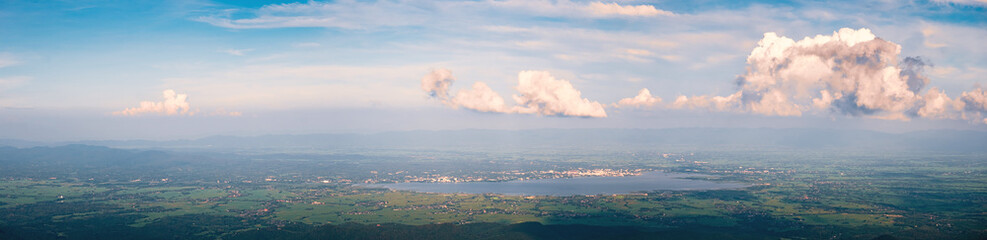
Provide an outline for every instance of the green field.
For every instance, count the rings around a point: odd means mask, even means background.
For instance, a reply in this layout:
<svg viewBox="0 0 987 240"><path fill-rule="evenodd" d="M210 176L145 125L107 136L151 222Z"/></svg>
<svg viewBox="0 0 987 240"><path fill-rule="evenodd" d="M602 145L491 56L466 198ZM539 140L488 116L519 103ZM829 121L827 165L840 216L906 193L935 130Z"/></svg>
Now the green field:
<svg viewBox="0 0 987 240"><path fill-rule="evenodd" d="M571 226L631 227L645 232L678 231L703 233L715 228L715 233L756 238L822 238L865 239L885 235L900 239L956 238L976 239L987 235L987 167L981 155L913 155L833 154L818 152L781 152L702 152L667 156L635 152L622 161L613 161L599 167L632 169L642 168L674 172L706 174L697 178L751 184L748 188L733 190L683 191L655 191L643 194L582 196L520 196L493 194L438 194L366 188L338 182L342 179L377 179L382 172L361 170L338 171L324 177L282 166L298 162L263 161L270 164L245 169L282 167L273 171L260 171L253 180L208 180L209 174L199 174L192 180L148 181L102 180L58 177L42 178L6 178L0 182L0 216L0 230L11 233L42 229L52 236L78 236L84 228L103 225L121 232L152 232L171 227L182 227L184 232L209 239L242 237L273 226L345 226L340 224L386 225L397 224L427 228L444 224L465 225L487 223L503 225L535 222L548 225ZM582 155L564 161L545 159L522 164L507 162L511 167L584 166L584 162L605 163L604 155ZM417 167L430 174L443 171L435 166L413 161L406 169ZM444 173L465 177L475 173L459 170ZM337 182L323 183L321 179L331 179Z"/></svg>

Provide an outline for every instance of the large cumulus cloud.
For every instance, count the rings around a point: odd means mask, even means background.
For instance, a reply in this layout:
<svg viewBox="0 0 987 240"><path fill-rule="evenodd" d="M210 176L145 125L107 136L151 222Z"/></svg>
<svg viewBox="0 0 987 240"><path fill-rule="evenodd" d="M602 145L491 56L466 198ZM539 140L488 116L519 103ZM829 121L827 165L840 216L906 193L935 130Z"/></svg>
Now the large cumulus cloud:
<svg viewBox="0 0 987 240"><path fill-rule="evenodd" d="M975 104L982 97L977 90L965 92L960 99L952 99L943 91L934 87L922 93L931 80L923 74L929 63L918 57L900 58L901 45L879 38L866 28L856 29L843 28L831 34L805 38L797 41L772 32L766 33L747 58L747 71L736 79L737 92L727 96L709 96L679 97L668 107L675 108L701 108L723 111L744 111L766 115L789 116L800 116L807 112L831 112L845 115L905 120L915 117L942 119L978 119L987 111Z"/></svg>
<svg viewBox="0 0 987 240"><path fill-rule="evenodd" d="M922 98L918 94L927 81L920 73L924 64L918 59L910 59L899 64L900 45L878 38L867 29L856 30L844 28L830 35L820 35L798 41L767 32L747 59L749 65L747 73L738 78L737 83L743 92L742 103L750 111L770 115L792 116L799 115L812 107L830 110L849 115L875 115L892 118L901 118Z"/></svg>

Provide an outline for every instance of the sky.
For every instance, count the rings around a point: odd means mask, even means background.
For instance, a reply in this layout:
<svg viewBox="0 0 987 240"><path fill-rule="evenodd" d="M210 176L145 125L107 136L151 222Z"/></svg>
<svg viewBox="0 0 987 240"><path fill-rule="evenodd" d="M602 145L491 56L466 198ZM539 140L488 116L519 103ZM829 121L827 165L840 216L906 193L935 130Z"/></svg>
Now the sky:
<svg viewBox="0 0 987 240"><path fill-rule="evenodd" d="M478 129L744 127L857 129L892 132L950 129L987 131L987 49L987 0L918 1L512 1L182 1L34 1L0 0L0 138L48 141L115 139L179 139L221 135L241 135L380 132L384 131Z"/></svg>

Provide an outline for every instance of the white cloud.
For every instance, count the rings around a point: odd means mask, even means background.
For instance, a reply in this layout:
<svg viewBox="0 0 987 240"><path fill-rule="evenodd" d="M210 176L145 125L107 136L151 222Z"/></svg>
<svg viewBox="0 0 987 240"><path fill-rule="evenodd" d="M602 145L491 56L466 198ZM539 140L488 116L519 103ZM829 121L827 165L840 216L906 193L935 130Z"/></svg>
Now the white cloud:
<svg viewBox="0 0 987 240"><path fill-rule="evenodd" d="M924 95L922 105L916 113L920 117L935 119L947 119L956 117L955 113L962 110L963 103L958 100L952 100L940 89L933 87Z"/></svg>
<svg viewBox="0 0 987 240"><path fill-rule="evenodd" d="M963 102L963 110L974 113L981 114L987 114L987 90L978 87L978 88L968 91L964 92L960 96L959 100Z"/></svg>
<svg viewBox="0 0 987 240"><path fill-rule="evenodd" d="M438 100L448 106L455 108L461 107L482 112L499 112L503 113L511 111L505 105L504 99L483 82L477 82L468 90L460 90L453 96L449 96L449 88L455 80L450 70L442 68L434 70L427 74L422 79L422 90L426 92L430 97Z"/></svg>
<svg viewBox="0 0 987 240"><path fill-rule="evenodd" d="M140 106L135 108L128 108L124 110L112 113L115 115L130 116L134 116L150 114L163 115L194 115L195 112L190 111L190 105L187 94L178 94L173 90L169 89L162 92L164 100L159 102L145 101L140 102Z"/></svg>
<svg viewBox="0 0 987 240"><path fill-rule="evenodd" d="M620 15L633 16L656 16L660 15L669 16L675 15L671 12L658 9L650 5L620 5L616 3L610 3L594 2L589 4L587 7L593 14L600 16Z"/></svg>
<svg viewBox="0 0 987 240"><path fill-rule="evenodd" d="M976 88L976 89L962 93L960 98L965 104L966 110L972 111L987 112L987 92L982 88Z"/></svg>
<svg viewBox="0 0 987 240"><path fill-rule="evenodd" d="M659 103L663 100L658 97L652 96L650 92L647 88L642 88L635 97L629 98L624 98L620 100L614 105L618 107L622 106L645 107L650 107Z"/></svg>
<svg viewBox="0 0 987 240"><path fill-rule="evenodd" d="M507 107L503 98L483 82L476 82L470 90L461 90L453 96L449 96L449 86L456 80L448 69L438 69L426 74L422 79L422 88L429 96L438 100L448 106L455 108L460 107L477 111L486 112L535 114L551 116L600 117L607 117L606 113L602 104L581 97L581 92L575 89L569 81L556 79L547 72L541 71L523 71L518 74L518 85L514 88L519 92L512 97L518 105L511 107Z"/></svg>
<svg viewBox="0 0 987 240"><path fill-rule="evenodd" d="M238 29L269 28L314 27L356 29L370 27L415 25L427 23L424 17L428 15L420 8L404 2L381 1L373 2L344 1L334 2L322 2L310 1L306 3L291 3L267 5L255 10L244 10L230 9L215 15L199 17L195 20L220 27ZM232 18L233 13L241 13L243 12L253 14L253 17L243 18Z"/></svg>
<svg viewBox="0 0 987 240"><path fill-rule="evenodd" d="M129 108L112 113L113 115L122 116L160 115L167 116L193 116L199 113L198 109L193 110L189 101L188 94L180 94L171 89L167 89L162 92L163 100L158 102L150 101L140 101L139 107ZM219 108L213 111L204 113L205 116L224 116L237 117L242 116L242 112L236 111L230 111L223 108Z"/></svg>
<svg viewBox="0 0 987 240"><path fill-rule="evenodd" d="M649 62L651 61L648 57L655 55L650 51L642 49L625 49L624 51L620 51L618 54L620 57L628 60L642 62Z"/></svg>
<svg viewBox="0 0 987 240"><path fill-rule="evenodd" d="M748 57L748 72L738 78L743 94L743 105L747 110L768 115L795 116L810 105L821 107L827 104L835 111L850 115L874 115L897 116L911 109L922 98L917 93L927 82L921 71L925 64L919 59L906 59L903 65L898 66L900 45L878 38L867 29L856 30L844 28L830 35L822 35L797 41L768 32Z"/></svg>
<svg viewBox="0 0 987 240"><path fill-rule="evenodd" d="M424 76L421 80L421 88L431 97L438 99L444 104L453 105L450 101L449 92L449 88L455 80L450 70L444 68L435 70L434 70Z"/></svg>
<svg viewBox="0 0 987 240"><path fill-rule="evenodd" d="M581 92L577 90L567 80L556 79L547 72L543 71L521 71L518 76L519 82L516 88L520 95L513 95L514 100L520 105L517 110L520 113L538 113L544 115L591 117L608 117L602 104L581 97Z"/></svg>
<svg viewBox="0 0 987 240"><path fill-rule="evenodd" d="M681 64L697 68L729 63L731 59L737 58L745 51L749 52L755 41L746 36L740 36L730 32L652 32L618 31L601 29L531 27L487 26L473 27L494 36L492 40L463 41L463 47L482 48L501 47L507 49L523 48L525 53L538 54L574 63L608 63L628 61L642 63L650 63L658 60L671 62L670 66ZM516 41L512 39L524 39L524 41Z"/></svg>
<svg viewBox="0 0 987 240"><path fill-rule="evenodd" d="M907 57L899 60L901 46L877 37L867 29L850 29L844 28L830 35L818 35L797 41L771 32L767 33L747 58L748 71L737 79L739 91L728 96L679 96L668 108L698 108L722 111L744 111L766 115L789 116L799 116L812 109L835 112L848 115L885 119L908 120L911 116L935 119L953 119L960 118L981 121L982 115L987 114L987 93L980 88L963 93L959 99L950 99L943 90L933 87L924 94L919 94L930 81L925 75L926 62L921 58ZM941 70L934 70L934 74L947 75L957 69L949 67Z"/></svg>
<svg viewBox="0 0 987 240"><path fill-rule="evenodd" d="M564 0L551 1L545 0L509 0L505 1L447 2L385 1L352 1L291 3L267 5L257 9L230 9L208 16L201 16L194 20L220 27L238 29L267 28L316 27L353 29L363 29L373 27L412 26L426 25L436 22L430 19L452 15L475 16L487 10L500 11L522 12L537 16L584 18L641 17L674 16L674 13L656 8L651 5L627 5L600 2L580 3ZM233 15L241 15L245 13L252 14L250 17L237 18Z"/></svg>
<svg viewBox="0 0 987 240"><path fill-rule="evenodd" d="M674 109L681 109L685 108L692 109L703 109L721 111L735 111L739 109L740 103L741 92L734 93L725 97L721 96L705 96L707 95L688 97L684 96L680 96L669 106Z"/></svg>
<svg viewBox="0 0 987 240"><path fill-rule="evenodd" d="M475 82L471 89L458 91L453 99L454 105L482 112L498 112L502 113L510 111L505 104L504 98L502 97L483 82Z"/></svg>
<svg viewBox="0 0 987 240"><path fill-rule="evenodd" d="M523 11L535 15L557 17L586 18L640 17L673 16L676 15L669 11L658 9L651 5L623 5L613 2L608 3L598 2L583 3L566 0L507 0L505 1L489 1L483 3L496 7L512 10Z"/></svg>
<svg viewBox="0 0 987 240"><path fill-rule="evenodd" d="M962 93L960 98L958 99L961 103L962 107L965 111L963 114L962 118L982 122L987 124L987 107L987 90L979 87L978 88Z"/></svg>

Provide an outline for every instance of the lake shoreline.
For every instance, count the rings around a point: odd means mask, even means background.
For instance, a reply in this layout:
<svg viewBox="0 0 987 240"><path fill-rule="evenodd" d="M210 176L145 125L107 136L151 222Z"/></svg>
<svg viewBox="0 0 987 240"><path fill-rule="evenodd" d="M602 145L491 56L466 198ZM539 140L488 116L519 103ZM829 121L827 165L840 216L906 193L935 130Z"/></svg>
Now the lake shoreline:
<svg viewBox="0 0 987 240"><path fill-rule="evenodd" d="M629 194L644 193L654 191L690 191L713 190L739 189L752 186L748 184L725 182L717 182L706 180L688 179L688 177L702 177L708 175L654 171L641 173L641 175L612 177L586 177L564 178L520 180L493 182L466 182L444 183L415 182L373 184L360 184L354 186L369 188L384 188L399 191L410 191L432 193L500 194L505 195L536 196L556 196Z"/></svg>

